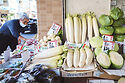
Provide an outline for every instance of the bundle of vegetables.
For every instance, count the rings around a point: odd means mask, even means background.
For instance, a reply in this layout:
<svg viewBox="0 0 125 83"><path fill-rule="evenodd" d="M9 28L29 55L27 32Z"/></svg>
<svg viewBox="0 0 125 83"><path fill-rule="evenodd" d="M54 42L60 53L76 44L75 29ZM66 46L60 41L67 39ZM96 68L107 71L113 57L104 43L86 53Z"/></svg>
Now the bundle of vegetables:
<svg viewBox="0 0 125 83"><path fill-rule="evenodd" d="M82 68L86 65L90 65L92 63L94 56L92 50L87 46L84 48L82 48L78 49L80 48L70 49L68 51L67 56L66 60L67 58L67 66L70 68L74 68L72 67L77 68Z"/></svg>
<svg viewBox="0 0 125 83"><path fill-rule="evenodd" d="M103 35L112 35L116 36L114 37L116 41L120 41L123 42L124 38L125 34L124 36L125 32L125 27L123 26L125 23L125 18L123 18L124 13L120 8L116 7L115 7L111 9L110 14L111 15L104 15L104 14L99 17L99 22L101 25L100 29L100 33Z"/></svg>
<svg viewBox="0 0 125 83"><path fill-rule="evenodd" d="M98 24L96 16L95 17L94 13L88 12L88 13L81 15L81 19L80 20L80 16L76 14L72 16L68 14L67 18L65 20L66 37L67 41L73 43L79 44L80 43L85 43L86 39L88 38L89 41L93 36L100 36L99 35ZM94 35L93 34L93 29L94 31Z"/></svg>
<svg viewBox="0 0 125 83"><path fill-rule="evenodd" d="M52 48L42 51L44 52L40 52L36 55L34 57L32 63L33 61L33 64L29 66L31 67L37 64L41 64L49 66L50 68L54 68L61 67L63 63L64 58L65 59L67 52L67 48L64 46L60 46Z"/></svg>
<svg viewBox="0 0 125 83"><path fill-rule="evenodd" d="M48 42L51 41L57 41L59 46L60 45L62 44L61 38L58 36L54 34L51 34L47 36L42 37L44 38L39 41L39 45L44 47L48 47Z"/></svg>
<svg viewBox="0 0 125 83"><path fill-rule="evenodd" d="M91 37L90 43L93 48L95 48L95 52L94 50L95 53L97 62L104 68L114 68L118 69L122 68L123 64L123 60L124 62L122 55L121 55L117 52L119 49L119 47L117 43L114 44L114 50L109 50L109 52L107 54L103 52L102 47L103 43L103 39L100 37L93 37L92 39Z"/></svg>

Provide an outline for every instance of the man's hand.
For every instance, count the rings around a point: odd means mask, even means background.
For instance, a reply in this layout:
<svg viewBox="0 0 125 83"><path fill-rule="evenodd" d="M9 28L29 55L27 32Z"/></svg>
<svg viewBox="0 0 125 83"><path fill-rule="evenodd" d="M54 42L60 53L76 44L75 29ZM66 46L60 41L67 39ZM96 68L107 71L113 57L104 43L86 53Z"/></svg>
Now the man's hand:
<svg viewBox="0 0 125 83"><path fill-rule="evenodd" d="M18 40L22 40L26 41L29 40L21 36L19 36Z"/></svg>

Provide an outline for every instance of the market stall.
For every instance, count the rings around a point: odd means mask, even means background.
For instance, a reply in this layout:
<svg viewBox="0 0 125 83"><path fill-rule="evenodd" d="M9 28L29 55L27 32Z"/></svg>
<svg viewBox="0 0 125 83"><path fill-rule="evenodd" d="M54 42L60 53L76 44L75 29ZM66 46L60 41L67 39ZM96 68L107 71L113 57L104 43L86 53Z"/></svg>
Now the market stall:
<svg viewBox="0 0 125 83"><path fill-rule="evenodd" d="M34 82L57 83L70 83L68 82L76 83L87 82L97 83L97 80L101 80L108 81L105 83L114 83L114 81L123 81L124 83L125 69L124 59L125 57L125 25L124 8L116 7L117 6L111 7L111 2L113 6L115 4L109 0L92 0L90 3L90 0L62 0L62 12L58 12L57 17L59 21L59 25L55 17L54 13L53 21L49 21L50 19L45 16L50 23L46 20L38 18L38 23L39 27L38 35L39 37L34 38L27 41L22 44L18 45L16 50L11 53L11 57L9 61L5 60L5 58L1 60L0 69L1 67L0 76L0 82L7 82L11 80L15 80L16 77L18 82ZM60 1L53 1L47 2L56 8L54 4L61 3ZM47 23L43 27L41 22ZM45 17L39 14L38 13L39 17ZM44 4L44 0L40 2L43 2L40 4ZM57 10L52 10L55 12ZM61 26L61 21L63 22ZM98 83L103 83L102 81ZM49 14L46 11L45 13ZM59 15L63 15L59 17ZM51 27L50 24L51 23Z"/></svg>

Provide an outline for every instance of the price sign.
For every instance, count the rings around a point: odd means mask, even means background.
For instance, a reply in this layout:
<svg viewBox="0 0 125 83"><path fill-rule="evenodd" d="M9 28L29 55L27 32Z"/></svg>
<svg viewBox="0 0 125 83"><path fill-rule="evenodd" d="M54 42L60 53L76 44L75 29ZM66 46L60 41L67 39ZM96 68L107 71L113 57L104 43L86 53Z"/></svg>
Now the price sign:
<svg viewBox="0 0 125 83"><path fill-rule="evenodd" d="M48 48L51 48L59 46L58 45L58 41L56 40L54 41L49 41L48 44Z"/></svg>
<svg viewBox="0 0 125 83"><path fill-rule="evenodd" d="M80 48L85 48L83 47L87 44L83 45L85 44L78 44L67 42L65 42L65 44L69 49Z"/></svg>
<svg viewBox="0 0 125 83"><path fill-rule="evenodd" d="M113 41L113 36L109 35L103 35L102 37L104 41Z"/></svg>
<svg viewBox="0 0 125 83"><path fill-rule="evenodd" d="M114 50L114 48L115 42L111 41L103 41L102 51L106 53L109 51L107 50Z"/></svg>
<svg viewBox="0 0 125 83"><path fill-rule="evenodd" d="M61 26L55 23L51 26L51 27L48 33L47 34L47 35L54 34L58 34L58 33L61 28Z"/></svg>

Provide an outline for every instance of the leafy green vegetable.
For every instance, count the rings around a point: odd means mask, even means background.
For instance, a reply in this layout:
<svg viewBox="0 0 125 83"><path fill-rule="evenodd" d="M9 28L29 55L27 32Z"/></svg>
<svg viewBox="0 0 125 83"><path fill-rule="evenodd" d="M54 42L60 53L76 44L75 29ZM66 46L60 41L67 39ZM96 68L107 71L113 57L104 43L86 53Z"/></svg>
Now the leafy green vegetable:
<svg viewBox="0 0 125 83"><path fill-rule="evenodd" d="M113 24L113 20L110 16L106 15L104 15L104 14L100 16L99 19L99 23L104 26L108 26Z"/></svg>
<svg viewBox="0 0 125 83"><path fill-rule="evenodd" d="M103 44L103 39L100 37L94 37L90 39L90 43L93 48L98 48L96 47L100 48Z"/></svg>
<svg viewBox="0 0 125 83"><path fill-rule="evenodd" d="M124 18L120 18L120 19L114 21L113 26L117 27L118 26L122 26L124 23Z"/></svg>
<svg viewBox="0 0 125 83"><path fill-rule="evenodd" d="M117 41L123 42L125 37L125 35L114 35L114 39Z"/></svg>
<svg viewBox="0 0 125 83"><path fill-rule="evenodd" d="M115 43L114 50L114 51L118 51L119 49L119 47L117 43Z"/></svg>
<svg viewBox="0 0 125 83"><path fill-rule="evenodd" d="M97 56L104 51L102 51L102 48L101 48L95 48L95 52L94 50L96 56Z"/></svg>
<svg viewBox="0 0 125 83"><path fill-rule="evenodd" d="M100 29L99 29L101 34L104 35L104 34L108 35L112 35L114 31L114 28L110 26L107 27L101 26Z"/></svg>
<svg viewBox="0 0 125 83"><path fill-rule="evenodd" d="M120 8L116 7L115 7L111 9L110 13L111 17L115 20L119 20L118 19L123 17L124 13Z"/></svg>
<svg viewBox="0 0 125 83"><path fill-rule="evenodd" d="M104 68L109 68L111 64L111 62L109 57L105 52L104 54L103 52L99 54L96 58L98 63Z"/></svg>
<svg viewBox="0 0 125 83"><path fill-rule="evenodd" d="M123 26L119 27L114 27L115 31L115 34L124 34L125 32L125 27L121 27Z"/></svg>
<svg viewBox="0 0 125 83"><path fill-rule="evenodd" d="M124 63L124 59L123 58L119 53L114 51L110 51L109 53L111 62L112 62L112 67L115 68L119 69L122 68L122 67Z"/></svg>

